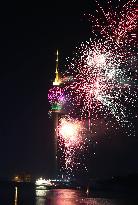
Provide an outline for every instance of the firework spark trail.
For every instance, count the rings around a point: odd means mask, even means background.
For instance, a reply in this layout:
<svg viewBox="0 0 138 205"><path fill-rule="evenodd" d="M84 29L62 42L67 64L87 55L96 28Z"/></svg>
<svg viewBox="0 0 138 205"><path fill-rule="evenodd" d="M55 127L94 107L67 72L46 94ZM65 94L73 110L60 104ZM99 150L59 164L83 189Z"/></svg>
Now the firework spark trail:
<svg viewBox="0 0 138 205"><path fill-rule="evenodd" d="M127 39L130 42L131 39L132 42L133 38L130 39L129 35L129 32L134 31L137 27L137 21L138 11L135 5L136 0L129 1L125 4L123 5L122 10L121 12L118 12L112 8L112 1L107 1L108 6L108 10L106 13L105 11L98 1L99 0L95 0L96 4L97 2L98 7L101 11L103 15L102 15L101 14L99 18L95 18L95 16L91 15L89 15L89 19L93 24L93 28L97 27L100 32L102 36L103 37L110 38L114 39L117 43L127 43ZM101 16L103 16L104 16L104 20L103 17L101 20ZM95 33L95 29L94 28L93 33ZM99 14L99 12L97 9L97 13ZM118 9L117 6L116 9Z"/></svg>
<svg viewBox="0 0 138 205"><path fill-rule="evenodd" d="M119 99L122 95L122 91L126 85L127 84L123 85L122 81L126 82L128 81L119 67L121 63L121 59L120 59L110 52L104 49L104 52L101 52L98 48L99 45L94 45L92 50L86 46L86 48L85 49L83 45L83 56L81 56L81 62L79 62L77 69L78 73L76 74L75 72L74 81L69 85L69 89L71 89L72 94L74 103L78 105L83 103L80 101L83 101L84 105L82 108L82 113L83 115L86 110L90 110L89 111L93 108L94 104L99 102L104 105L110 105L114 103L116 99ZM70 92L67 94L70 95ZM96 50L94 49L98 49L98 51ZM118 58L117 60L115 59Z"/></svg>
<svg viewBox="0 0 138 205"><path fill-rule="evenodd" d="M98 19L95 20L97 28L100 28L101 33L104 38L97 40L96 38L94 43L91 39L88 42L82 43L71 63L68 70L65 75L73 76L73 80L67 85L65 85L65 89L66 97L70 102L72 99L72 109L71 113L75 111L78 107L81 111L81 116L87 118L90 112L93 118L96 112L96 118L99 113L104 113L104 118L110 113L124 128L128 121L129 115L132 115L130 110L126 111L127 105L135 106L135 104L137 97L136 84L137 76L135 49L135 43L131 46L132 39L130 33L134 32L136 28L136 18L137 20L136 10L134 6L134 1L130 2L129 0L128 4L124 5L122 10L120 20L117 19L117 12L111 13L110 7L107 14L105 13L103 8L98 4L106 18L107 22L106 26L100 25ZM129 134L133 134L133 127L131 122L128 123L131 128Z"/></svg>
<svg viewBox="0 0 138 205"><path fill-rule="evenodd" d="M77 163L77 152L79 152L79 153L84 149L85 145L85 139L86 141L85 134L85 130L83 124L83 122L78 120L79 119L74 119L69 116L65 116L61 118L60 117L59 125L57 129L59 145L61 150L63 151L64 155L65 164L63 165L63 169L66 169L68 176L71 174L72 174L73 169L76 168L79 163L78 161Z"/></svg>
<svg viewBox="0 0 138 205"><path fill-rule="evenodd" d="M126 131L128 135L135 135L132 122L129 119L135 116L132 110L135 107L137 99L137 73L136 42L137 11L134 0L128 2L123 6L121 12L119 6L113 9L111 0L107 1L108 11L101 6L98 0L95 0L100 11L97 10L98 18L95 18L95 16L89 15L89 19L92 23L92 33L95 37L84 43L78 48L73 58L68 60L68 70L64 73L63 78L64 79L62 92L59 92L58 88L51 89L48 97L51 104L58 103L65 109L69 116L61 117L57 130L58 134L58 142L60 150L63 152L63 157L66 165L62 168L67 170L67 174L72 173L74 168L79 165L77 158L77 152L86 149L87 139L83 124L83 120L93 120L93 124L102 118L110 119L105 126L108 127L109 122L116 120ZM77 119L71 117L77 117ZM91 126L90 121L89 126Z"/></svg>

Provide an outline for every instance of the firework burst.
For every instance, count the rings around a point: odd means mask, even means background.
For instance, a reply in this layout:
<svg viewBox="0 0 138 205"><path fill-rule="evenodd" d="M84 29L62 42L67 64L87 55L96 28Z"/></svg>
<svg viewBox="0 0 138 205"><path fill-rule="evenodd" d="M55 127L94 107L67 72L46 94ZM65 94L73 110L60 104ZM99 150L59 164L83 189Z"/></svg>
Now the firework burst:
<svg viewBox="0 0 138 205"><path fill-rule="evenodd" d="M115 1L114 3L111 0L108 0L105 5L109 8L105 10L100 4L100 1L96 0L95 1L98 8L96 11L97 15L94 16L90 14L88 18L92 24L92 31L95 36L97 30L100 32L101 36L107 38L112 39L118 43L119 44L123 43L127 44L129 42L135 41L136 36L135 32L137 27L137 21L138 11L136 7L136 0L132 0L127 2L123 5L119 5L123 2L119 1L118 0L118 5L115 6ZM98 18L95 17L98 15ZM114 5L114 7L113 8L113 3Z"/></svg>
<svg viewBox="0 0 138 205"><path fill-rule="evenodd" d="M96 123L100 120L107 123L104 124L104 131L112 122L112 130L114 126L119 127L118 125L121 125L128 135L135 135L135 130L132 122L133 117L138 115L132 110L136 107L137 95L137 78L136 43L137 11L135 4L136 0L129 1L121 7L121 1L113 9L111 0L107 1L108 10L103 8L100 4L98 0L95 0L98 9L96 11L98 17L92 15L88 15L89 20L92 22L92 35L91 39L85 42L81 43L80 47L76 49L75 55L71 60L67 58L68 68L63 77L62 92L56 91L55 88L49 92L49 100L51 104L59 102L62 106L62 110L64 101L64 112L68 113L68 116L61 117L57 128L59 149L61 150L63 154L61 158L64 162L62 169L67 171L68 175L72 174L74 168L78 167L79 163L78 153L86 149L90 141L90 137L94 131L93 127L96 127ZM89 126L90 136L84 128L84 121L86 126L86 121L88 122Z"/></svg>
<svg viewBox="0 0 138 205"><path fill-rule="evenodd" d="M84 126L83 122L77 119L72 118L69 116L63 116L65 117L61 117L59 121L59 125L57 129L58 137L58 141L60 149L62 150L64 154L62 156L64 159L65 164L63 164L62 169L64 169L68 172L67 173L69 177L71 173L72 174L74 168L78 168L79 163L78 158L78 153L79 153L84 150L85 147L86 149L86 138Z"/></svg>
<svg viewBox="0 0 138 205"><path fill-rule="evenodd" d="M68 106L70 106L70 114L80 110L80 114L82 118L97 118L102 116L106 118L109 116L111 116L116 119L118 123L124 127L129 127L129 134L134 134L133 126L129 119L131 118L133 114L130 108L136 105L137 94L136 85L137 75L135 46L131 44L132 40L132 35L136 28L136 18L137 20L136 10L134 6L135 0L124 5L119 20L116 18L118 17L117 12L111 13L111 7L107 13L105 12L98 2L97 3L100 9L104 15L107 22L102 24L99 23L101 19L96 19L95 24L103 38L99 40L95 39L82 43L76 54L72 60L67 71L65 75L73 76L73 80L66 84L64 89L66 94L66 98L68 102L72 101L72 104L68 103Z"/></svg>

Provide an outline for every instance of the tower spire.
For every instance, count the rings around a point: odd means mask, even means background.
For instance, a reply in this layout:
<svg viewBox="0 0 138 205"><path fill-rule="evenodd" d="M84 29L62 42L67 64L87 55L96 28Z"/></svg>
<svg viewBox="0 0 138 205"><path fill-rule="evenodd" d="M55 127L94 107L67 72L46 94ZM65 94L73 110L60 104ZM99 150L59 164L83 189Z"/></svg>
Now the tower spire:
<svg viewBox="0 0 138 205"><path fill-rule="evenodd" d="M56 73L55 82L54 80L53 85L60 85L61 82L60 81L58 70L58 58L59 54L57 49L56 58L56 70L55 75Z"/></svg>
<svg viewBox="0 0 138 205"><path fill-rule="evenodd" d="M56 61L56 73L58 73L58 51L57 49L56 58L57 56Z"/></svg>

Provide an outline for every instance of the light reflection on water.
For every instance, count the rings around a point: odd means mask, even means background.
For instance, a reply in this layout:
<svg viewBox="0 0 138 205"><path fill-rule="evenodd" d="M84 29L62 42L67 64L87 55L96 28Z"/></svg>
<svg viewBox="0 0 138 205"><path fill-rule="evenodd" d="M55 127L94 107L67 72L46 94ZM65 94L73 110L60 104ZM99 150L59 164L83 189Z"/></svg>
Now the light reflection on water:
<svg viewBox="0 0 138 205"><path fill-rule="evenodd" d="M14 187L14 203L8 203L8 205L10 204L19 205L138 205L138 199L136 198L121 198L115 197L114 199L100 198L94 198L90 195L86 193L79 190L67 189L58 189L48 190L43 187L42 186L34 190L30 189L26 189L27 187L23 186L25 187ZM6 200L3 200L6 202L2 203L2 198L0 198L0 205L7 205Z"/></svg>
<svg viewBox="0 0 138 205"><path fill-rule="evenodd" d="M48 191L45 187L46 186L39 186L38 188L37 186L36 192L36 196L39 197L45 197L46 196Z"/></svg>
<svg viewBox="0 0 138 205"><path fill-rule="evenodd" d="M36 205L119 205L112 200L105 199L87 198L87 196L79 191L78 190L64 189L46 190L43 189L39 190L37 188L36 193Z"/></svg>
<svg viewBox="0 0 138 205"><path fill-rule="evenodd" d="M18 195L18 189L19 188L15 187L15 201L14 199L15 204L13 205L17 205Z"/></svg>

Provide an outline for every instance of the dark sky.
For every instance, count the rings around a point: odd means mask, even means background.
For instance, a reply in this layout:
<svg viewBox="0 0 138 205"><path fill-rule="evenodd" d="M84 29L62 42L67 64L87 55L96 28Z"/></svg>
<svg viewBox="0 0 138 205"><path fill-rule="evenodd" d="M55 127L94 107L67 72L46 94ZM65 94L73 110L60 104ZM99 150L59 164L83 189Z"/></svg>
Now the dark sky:
<svg viewBox="0 0 138 205"><path fill-rule="evenodd" d="M89 39L90 35L90 29L89 24L83 16L83 12L93 11L95 7L94 1L82 0L68 1L24 1L17 3L13 2L5 3L1 6L0 33L0 122L0 168L0 176L9 176L22 171L28 172L34 175L50 175L52 168L52 145L50 137L51 129L51 123L48 117L48 111L49 107L47 97L48 91L54 77L55 67L56 50L58 47L60 54L60 67L64 70L65 57L71 56L73 50L81 41ZM89 162L89 172L90 176L109 176L113 174L117 175L119 174L132 173L138 171L138 142L137 138L119 136L107 138L105 136L101 137L100 145L96 149L96 156L91 158Z"/></svg>

